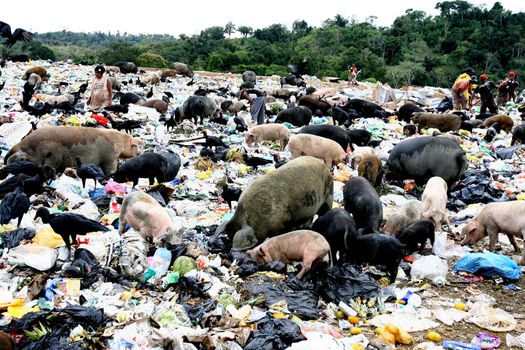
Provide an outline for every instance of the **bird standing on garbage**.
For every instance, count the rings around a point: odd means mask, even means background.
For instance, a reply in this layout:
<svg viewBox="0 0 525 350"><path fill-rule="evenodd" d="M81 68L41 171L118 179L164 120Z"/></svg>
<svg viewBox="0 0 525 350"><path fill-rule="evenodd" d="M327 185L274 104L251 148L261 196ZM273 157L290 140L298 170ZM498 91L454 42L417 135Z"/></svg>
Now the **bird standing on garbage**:
<svg viewBox="0 0 525 350"><path fill-rule="evenodd" d="M18 28L12 33L10 25L4 22L0 21L0 36L6 39L4 45L8 48L12 47L17 41L32 41L32 33L20 28Z"/></svg>
<svg viewBox="0 0 525 350"><path fill-rule="evenodd" d="M240 117L236 115L234 118L234 121L236 125L236 131L240 133L248 130L248 128L243 118Z"/></svg>
<svg viewBox="0 0 525 350"><path fill-rule="evenodd" d="M0 170L0 179L5 179L9 174L16 175L21 174L25 174L29 176L33 176L38 174L42 174L43 168L42 166L30 161L20 160L7 165Z"/></svg>
<svg viewBox="0 0 525 350"><path fill-rule="evenodd" d="M27 213L30 207L30 202L28 196L24 192L24 186L25 176L23 176L18 179L16 187L14 191L6 195L0 204L0 224L4 225L9 223L13 219L17 218L18 222L17 227L20 227L21 221L25 213Z"/></svg>
<svg viewBox="0 0 525 350"><path fill-rule="evenodd" d="M44 189L44 182L54 177L54 168L47 165L43 166L53 170L43 170L44 174L38 174L34 176L30 177L24 174L19 174L8 179L4 181L0 184L0 198L2 198L9 193L14 191L17 186L19 179L24 178L24 191L28 196L32 196L33 194L42 193ZM46 174L51 174L48 178Z"/></svg>
<svg viewBox="0 0 525 350"><path fill-rule="evenodd" d="M266 159L261 157L251 156L247 155L249 154L243 154L243 159L246 165L247 165L256 169L254 170L257 170L259 165L260 166L272 163L272 160Z"/></svg>
<svg viewBox="0 0 525 350"><path fill-rule="evenodd" d="M225 183L222 187L222 192L219 197L219 201L223 200L226 201L229 207L230 211L232 210L232 205L230 204L234 201L238 202L240 197L243 191L239 188L229 187L227 183Z"/></svg>
<svg viewBox="0 0 525 350"><path fill-rule="evenodd" d="M84 163L83 165L79 156L78 155L75 159L77 166L77 175L82 181L82 185L84 189L85 187L86 179L93 179L95 182L95 190L96 188L96 181L98 181L103 185L107 182L104 174L102 170L98 165L91 163Z"/></svg>
<svg viewBox="0 0 525 350"><path fill-rule="evenodd" d="M209 136L206 131L204 131L202 132L205 138L205 147L209 147L209 148L221 146L223 147L227 147L227 146L220 138L213 136Z"/></svg>
<svg viewBox="0 0 525 350"><path fill-rule="evenodd" d="M39 207L34 218L41 218L44 224L49 224L55 233L59 234L63 239L69 252L71 248L70 238L75 244L77 235L84 235L91 232L98 232L100 231L105 232L110 230L96 221L87 218L82 215L73 213L59 213L51 214L46 207Z"/></svg>

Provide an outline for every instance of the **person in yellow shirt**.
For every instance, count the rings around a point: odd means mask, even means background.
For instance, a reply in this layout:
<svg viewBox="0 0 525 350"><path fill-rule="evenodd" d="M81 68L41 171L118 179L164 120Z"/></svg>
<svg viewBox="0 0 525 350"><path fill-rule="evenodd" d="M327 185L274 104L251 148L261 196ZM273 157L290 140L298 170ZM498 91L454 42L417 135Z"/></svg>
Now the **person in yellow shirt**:
<svg viewBox="0 0 525 350"><path fill-rule="evenodd" d="M452 96L454 109L467 109L469 105L469 100L471 92L472 84L475 80L475 73L473 69L469 67L470 68L465 69L463 73L458 76L452 88Z"/></svg>

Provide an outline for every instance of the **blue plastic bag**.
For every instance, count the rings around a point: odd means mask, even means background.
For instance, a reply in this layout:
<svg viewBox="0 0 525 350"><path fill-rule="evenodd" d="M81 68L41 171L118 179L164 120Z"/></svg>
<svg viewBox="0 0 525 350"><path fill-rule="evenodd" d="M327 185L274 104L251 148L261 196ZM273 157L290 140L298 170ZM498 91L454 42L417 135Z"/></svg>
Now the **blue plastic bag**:
<svg viewBox="0 0 525 350"><path fill-rule="evenodd" d="M518 280L520 277L520 268L513 260L506 256L493 253L472 253L464 256L453 265L453 271L465 271L471 273L485 276L490 278L499 276L511 280Z"/></svg>

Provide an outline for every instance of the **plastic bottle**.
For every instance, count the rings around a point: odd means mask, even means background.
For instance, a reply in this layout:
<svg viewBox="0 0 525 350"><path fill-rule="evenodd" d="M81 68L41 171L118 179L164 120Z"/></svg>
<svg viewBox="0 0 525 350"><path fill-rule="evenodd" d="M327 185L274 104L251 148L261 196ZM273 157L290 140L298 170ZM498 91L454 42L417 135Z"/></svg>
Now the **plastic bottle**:
<svg viewBox="0 0 525 350"><path fill-rule="evenodd" d="M149 280L152 276L151 270L155 271L155 277L154 281L158 280L167 273L170 265L171 259L171 252L165 248L158 248L155 252L154 256L148 259L149 268L145 275L146 280Z"/></svg>
<svg viewBox="0 0 525 350"><path fill-rule="evenodd" d="M436 276L432 281L434 285L436 285L438 287L444 287L446 285L446 281L445 277L441 276Z"/></svg>
<svg viewBox="0 0 525 350"><path fill-rule="evenodd" d="M165 248L157 248L153 256L153 260L155 265L155 267L152 266L156 273L155 276L156 279L160 279L163 275L164 276L170 267L171 259L171 252Z"/></svg>

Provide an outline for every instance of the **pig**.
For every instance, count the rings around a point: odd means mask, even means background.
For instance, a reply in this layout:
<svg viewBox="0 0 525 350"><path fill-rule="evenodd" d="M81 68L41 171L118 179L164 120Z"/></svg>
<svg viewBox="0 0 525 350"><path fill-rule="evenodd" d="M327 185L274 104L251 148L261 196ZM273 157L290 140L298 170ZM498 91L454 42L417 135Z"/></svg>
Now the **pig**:
<svg viewBox="0 0 525 350"><path fill-rule="evenodd" d="M155 177L159 183L167 181L166 175L168 171L168 163L165 157L157 153L149 152L129 159L113 174L113 179L117 182L122 183L128 181L132 181L135 187L138 183L139 178L148 178L150 186L154 184Z"/></svg>
<svg viewBox="0 0 525 350"><path fill-rule="evenodd" d="M410 123L413 113L421 112L425 112L422 108L415 104L411 103L407 103L399 108L399 109L396 113L398 120L403 121L407 122L405 123Z"/></svg>
<svg viewBox="0 0 525 350"><path fill-rule="evenodd" d="M289 149L291 153L291 158L292 160L301 156L312 156L317 158L323 160L328 169L332 169L332 166L346 161L347 155L343 148L337 142L319 136L307 134L298 134L291 137L289 143Z"/></svg>
<svg viewBox="0 0 525 350"><path fill-rule="evenodd" d="M511 142L511 146L513 146L517 144L523 144L525 141L525 124L521 124L514 129Z"/></svg>
<svg viewBox="0 0 525 350"><path fill-rule="evenodd" d="M290 136L289 129L281 124L274 123L272 124L268 124L258 125L250 128L245 134L245 142L249 145L255 143L256 148L262 141L279 141L280 145L280 150L283 151L285 147L288 143Z"/></svg>
<svg viewBox="0 0 525 350"><path fill-rule="evenodd" d="M7 55L7 59L13 62L28 62L30 61L30 57L26 54L20 53L8 53Z"/></svg>
<svg viewBox="0 0 525 350"><path fill-rule="evenodd" d="M353 169L357 170L358 165L365 156L374 155L374 151L373 148L365 146L366 147L355 147L353 151L350 158L350 163Z"/></svg>
<svg viewBox="0 0 525 350"><path fill-rule="evenodd" d="M347 133L350 139L350 143L359 146L367 146L369 143L371 139L371 133L366 130L358 129L355 129L351 130L347 130Z"/></svg>
<svg viewBox="0 0 525 350"><path fill-rule="evenodd" d="M252 71L245 71L242 75L242 79L244 83L248 83L255 84L256 80L256 73Z"/></svg>
<svg viewBox="0 0 525 350"><path fill-rule="evenodd" d="M442 222L446 222L449 229L450 229L450 224L448 214L446 208L448 187L446 182L438 176L434 176L428 180L422 195L422 202L423 218L433 221L438 230L441 226Z"/></svg>
<svg viewBox="0 0 525 350"><path fill-rule="evenodd" d="M160 78L158 74L154 73L149 73L143 80L143 82L146 84L155 85L159 84L160 80Z"/></svg>
<svg viewBox="0 0 525 350"><path fill-rule="evenodd" d="M75 157L79 156L85 163L93 163L101 167L106 176L112 173L117 169L117 159L122 158L130 158L136 156L143 141L135 139L125 133L113 130L95 128L62 126L43 126L32 132L11 148L4 159L4 164L10 164L18 160L29 160L39 164L47 164L62 172L65 168L76 166Z"/></svg>
<svg viewBox="0 0 525 350"><path fill-rule="evenodd" d="M176 72L176 74L191 78L193 78L194 74L193 70L186 64L184 63L179 62L175 62L171 64L170 68Z"/></svg>
<svg viewBox="0 0 525 350"><path fill-rule="evenodd" d="M173 223L171 218L167 211L153 197L146 193L138 191L130 194L125 197L122 204L119 220L119 235L124 234L127 223L134 229L140 232L141 236L146 239L150 239L156 245L163 245L163 243L178 244L181 242L177 229Z"/></svg>
<svg viewBox="0 0 525 350"><path fill-rule="evenodd" d="M290 85L291 85L299 87L306 87L306 85L305 81L301 78L290 74L290 75L285 76L280 78L280 83L281 89L285 84Z"/></svg>
<svg viewBox="0 0 525 350"><path fill-rule="evenodd" d="M270 95L276 98L281 98L279 99L287 100L292 96L294 95L294 92L288 89L280 88L281 89L277 89L270 92Z"/></svg>
<svg viewBox="0 0 525 350"><path fill-rule="evenodd" d="M358 165L358 175L363 177L369 181L375 188L379 188L381 184L383 173L382 163L380 159L375 155L365 155L362 159Z"/></svg>
<svg viewBox="0 0 525 350"><path fill-rule="evenodd" d="M416 134L418 130L417 126L412 124L408 124L403 127L403 134L407 137L408 137L412 136Z"/></svg>
<svg viewBox="0 0 525 350"><path fill-rule="evenodd" d="M343 107L344 110L349 110L351 109L356 111L364 118L378 118L383 119L387 118L390 114L377 104L373 103L360 99L350 99Z"/></svg>
<svg viewBox="0 0 525 350"><path fill-rule="evenodd" d="M171 180L175 179L181 166L181 161L179 156L173 152L169 150L167 151L162 151L157 153L164 157L167 163L167 166L166 171L164 175L164 179L167 181L171 181Z"/></svg>
<svg viewBox="0 0 525 350"><path fill-rule="evenodd" d="M323 116L328 114L328 110L332 107L328 102L317 97L311 96L304 96L300 98L299 98L298 102L299 106L303 106L309 108L312 112L313 113L318 110L320 110L321 111Z"/></svg>
<svg viewBox="0 0 525 350"><path fill-rule="evenodd" d="M33 74L33 73L38 75L41 77L42 81L47 81L48 79L47 71L44 67L38 66L28 68L22 77L22 80L28 80L31 74Z"/></svg>
<svg viewBox="0 0 525 350"><path fill-rule="evenodd" d="M62 103L68 102L73 103L75 99L75 97L73 95L69 94L64 94L66 95L54 96L50 95L46 96L45 102L50 105L56 105Z"/></svg>
<svg viewBox="0 0 525 350"><path fill-rule="evenodd" d="M443 137L418 137L405 140L396 145L391 151L388 159L386 175L387 179L396 180L414 179L416 183L421 186L430 178L437 175L446 181L448 188L452 188L455 182L459 180L468 167L468 162L466 158L465 153L455 140L450 139Z"/></svg>
<svg viewBox="0 0 525 350"><path fill-rule="evenodd" d="M336 123L340 126L345 125L349 125L352 123L353 119L349 113L341 108L342 107L333 107L328 111L332 118L335 125Z"/></svg>
<svg viewBox="0 0 525 350"><path fill-rule="evenodd" d="M175 111L175 120L180 123L185 119L192 119L196 125L200 116L200 122L202 125L204 121L204 117L211 117L215 113L218 108L216 104L213 100L206 96L200 96L192 95L179 107Z"/></svg>
<svg viewBox="0 0 525 350"><path fill-rule="evenodd" d="M151 99L142 104L142 106L150 108L154 108L158 113L163 114L167 113L168 109L168 103L162 100L158 99Z"/></svg>
<svg viewBox="0 0 525 350"><path fill-rule="evenodd" d="M401 231L404 227L413 222L422 219L422 205L419 200L413 199L415 200L410 200L404 203L401 208L389 217L382 231L386 234L396 234Z"/></svg>
<svg viewBox="0 0 525 350"><path fill-rule="evenodd" d="M516 242L515 237L523 237L525 243L525 201L510 201L508 202L498 202L487 204L474 218L471 222L463 227L462 232L463 240L460 244L467 245L471 245L476 243L485 236L489 236L489 251L494 251L496 243L498 239L498 234L502 233L506 234L515 251L519 253L521 251ZM525 266L525 248L524 251L520 264Z"/></svg>
<svg viewBox="0 0 525 350"><path fill-rule="evenodd" d="M145 103L145 99L141 96L134 93L124 93L120 98L120 105L134 104L138 104L141 105Z"/></svg>
<svg viewBox="0 0 525 350"><path fill-rule="evenodd" d="M412 122L418 125L418 129L421 130L427 128L436 128L442 132L453 131L458 131L461 126L461 118L454 114L441 114L421 112L413 113Z"/></svg>
<svg viewBox="0 0 525 350"><path fill-rule="evenodd" d="M357 176L349 179L343 188L343 197L344 207L354 218L359 235L360 234L379 232L379 227L383 217L382 204L376 191L372 186L369 181L362 177Z"/></svg>
<svg viewBox="0 0 525 350"><path fill-rule="evenodd" d="M305 156L291 161L272 172L262 176L256 180L244 191L238 202L237 208L232 218L217 228L212 240L223 232L233 239L233 250L246 250L262 242L265 238L288 232L295 229L307 227L311 222L315 214L323 215L332 207L333 197L333 182L332 175L323 163L316 158Z"/></svg>
<svg viewBox="0 0 525 350"><path fill-rule="evenodd" d="M397 239L406 246L405 254L409 255L418 250L421 252L424 248L428 239L433 247L435 237L435 225L433 221L429 220L419 220L409 224L396 234ZM419 249L417 248L419 243Z"/></svg>
<svg viewBox="0 0 525 350"><path fill-rule="evenodd" d="M288 264L292 261L303 261L303 267L296 277L300 279L329 253L330 253L330 245L323 236L316 232L308 230L297 230L268 239L261 244L247 252L251 259L262 265L278 260Z"/></svg>
<svg viewBox="0 0 525 350"><path fill-rule="evenodd" d="M375 233L358 236L354 240L349 239L346 243L348 251L347 260L355 264L368 263L374 265L385 265L390 278L391 283L395 282L397 275L400 262L404 255L406 247L395 237L383 234Z"/></svg>
<svg viewBox="0 0 525 350"><path fill-rule="evenodd" d="M303 126L309 124L312 118L312 112L309 108L301 106L296 107L288 108L279 113L274 123L282 123L286 122L291 124L297 127Z"/></svg>
<svg viewBox="0 0 525 350"><path fill-rule="evenodd" d="M178 76L177 75L177 71L173 69L164 69L163 71L162 69L160 80L162 81L160 82L165 82L167 78L174 77Z"/></svg>
<svg viewBox="0 0 525 350"><path fill-rule="evenodd" d="M497 116L492 116L484 120L483 125L484 127L488 128L492 126L493 124L497 123L501 124L501 128L507 133L509 133L514 125L514 121L510 116L506 115L495 115Z"/></svg>
<svg viewBox="0 0 525 350"><path fill-rule="evenodd" d="M358 236L354 220L350 214L345 210L341 208L335 208L329 210L327 213L317 219L312 226L312 230L321 234L328 242L330 246L330 260L332 264L338 261L337 253L339 252L339 256L341 259L345 253L346 255L345 242L345 238L353 239Z"/></svg>
<svg viewBox="0 0 525 350"><path fill-rule="evenodd" d="M343 150L347 150L349 145L349 137L344 129L340 127L333 125L309 125L301 128L298 134L308 134L320 136L334 141L338 143L343 149Z"/></svg>
<svg viewBox="0 0 525 350"><path fill-rule="evenodd" d="M241 111L246 110L247 108L245 104L239 101L234 102L230 100L226 100L226 101L221 102L220 106L221 110L225 113L232 113L236 115Z"/></svg>
<svg viewBox="0 0 525 350"><path fill-rule="evenodd" d="M120 68L116 66L105 66L105 70L109 73L109 72L116 73L120 73Z"/></svg>
<svg viewBox="0 0 525 350"><path fill-rule="evenodd" d="M119 61L113 64L113 65L119 68L121 73L125 74L128 73L136 73L138 72L138 68L135 63L131 62Z"/></svg>
<svg viewBox="0 0 525 350"><path fill-rule="evenodd" d="M113 90L116 91L120 91L121 89L121 82L114 77L108 77L109 81L110 80L112 87Z"/></svg>

